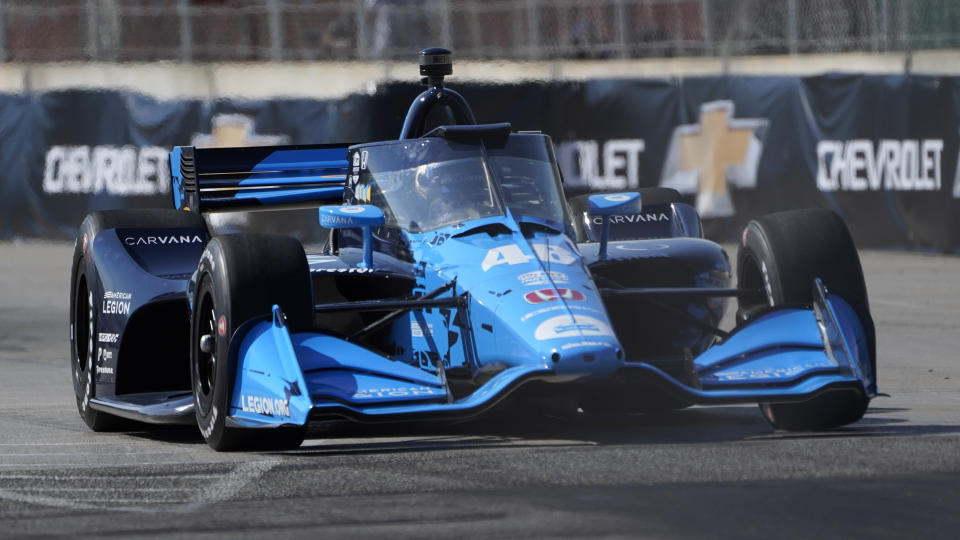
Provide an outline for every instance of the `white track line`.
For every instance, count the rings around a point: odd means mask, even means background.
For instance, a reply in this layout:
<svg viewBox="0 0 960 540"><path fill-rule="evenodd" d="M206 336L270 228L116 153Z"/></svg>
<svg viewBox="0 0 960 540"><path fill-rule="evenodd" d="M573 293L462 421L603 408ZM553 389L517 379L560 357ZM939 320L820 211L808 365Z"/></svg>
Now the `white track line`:
<svg viewBox="0 0 960 540"><path fill-rule="evenodd" d="M213 503L225 501L237 494L247 485L256 481L265 473L277 465L281 461L256 461L240 463L231 471L223 475L215 475L219 478L195 495L189 503L168 503L158 500L155 507L136 506L107 508L104 504L110 502L142 502L142 500L128 499L97 499L95 503L20 492L23 488L12 488L0 489L0 499L28 504L68 509L151 513L156 512L193 512ZM37 475L30 478L39 480L61 478L65 477L47 477ZM118 478L105 475L89 477L100 479ZM140 479L151 477L150 475L128 477ZM0 480L13 477L0 475ZM181 478L187 479L193 476L188 474ZM15 475L19 478L29 475Z"/></svg>
<svg viewBox="0 0 960 540"><path fill-rule="evenodd" d="M195 500L181 508L181 511L194 511L209 504L226 500L242 490L247 485L258 479L268 471L280 463L279 461L256 461L254 462L245 462L238 465L234 470L198 493Z"/></svg>
<svg viewBox="0 0 960 540"><path fill-rule="evenodd" d="M94 492L98 491L125 492L166 492L189 491L195 491L196 487L143 488L138 488L134 487L128 488L119 488L112 486L108 487L58 487L46 488L24 487L12 487L4 488L10 491L18 491L31 493L42 492Z"/></svg>
<svg viewBox="0 0 960 540"><path fill-rule="evenodd" d="M220 478L224 474L208 473L197 473L180 476L170 475L62 475L44 476L21 474L14 474L10 475L0 474L0 481L7 479L34 479L41 478L47 480L61 481L78 480L101 480L128 479L173 480L185 480L211 478ZM148 466L166 465L165 464L148 464Z"/></svg>

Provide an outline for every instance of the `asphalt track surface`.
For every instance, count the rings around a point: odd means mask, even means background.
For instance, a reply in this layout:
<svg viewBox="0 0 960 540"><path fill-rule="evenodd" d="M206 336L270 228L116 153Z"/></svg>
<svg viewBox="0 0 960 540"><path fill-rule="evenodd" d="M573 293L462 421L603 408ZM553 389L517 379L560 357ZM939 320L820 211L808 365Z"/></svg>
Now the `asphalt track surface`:
<svg viewBox="0 0 960 540"><path fill-rule="evenodd" d="M285 537L418 538L482 537L821 538L955 538L960 536L960 258L883 252L862 253L878 336L880 388L891 396L874 399L864 421L832 432L794 434L773 432L754 407L699 408L604 422L498 416L456 426L315 426L301 450L282 453L214 453L193 429L138 430L122 433L91 433L76 412L67 360L67 298L70 244L0 244L0 537L197 537L264 538Z"/></svg>

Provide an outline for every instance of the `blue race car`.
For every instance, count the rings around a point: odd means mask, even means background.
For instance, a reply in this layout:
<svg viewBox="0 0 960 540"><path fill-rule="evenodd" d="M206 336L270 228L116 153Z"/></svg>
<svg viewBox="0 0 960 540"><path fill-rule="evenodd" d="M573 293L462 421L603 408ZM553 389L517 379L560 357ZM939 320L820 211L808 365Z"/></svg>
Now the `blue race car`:
<svg viewBox="0 0 960 540"><path fill-rule="evenodd" d="M555 403L583 413L630 413L700 404L758 403L773 427L790 430L824 429L859 421L876 391L874 328L857 251L841 218L828 210L799 210L761 217L746 226L739 248L735 287L729 258L720 246L704 238L697 213L668 188L565 197L550 137L540 133L512 131L510 124L478 124L463 97L443 85L452 68L449 50L421 51L421 71L429 88L413 101L398 140L363 144L201 149L177 146L170 154L175 209L97 212L88 216L80 227L73 259L71 289L71 363L78 410L92 430L111 429L121 417L156 424L196 424L213 449L298 447L310 421L338 418L369 422L466 418L488 410L509 395L533 403ZM284 208L318 206L318 226L329 231L329 240L319 253L306 253L300 242L289 236L248 233L213 235L202 216L216 211ZM718 327L730 298L737 300L736 327L728 331ZM426 129L429 113L444 108L454 123Z"/></svg>

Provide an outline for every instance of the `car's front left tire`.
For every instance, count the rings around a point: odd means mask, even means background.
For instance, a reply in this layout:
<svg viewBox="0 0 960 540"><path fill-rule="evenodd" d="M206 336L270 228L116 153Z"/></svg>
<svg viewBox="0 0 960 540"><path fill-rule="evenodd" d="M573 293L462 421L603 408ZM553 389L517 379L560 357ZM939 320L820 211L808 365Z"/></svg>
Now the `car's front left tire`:
<svg viewBox="0 0 960 540"><path fill-rule="evenodd" d="M283 236L259 234L238 234L214 237L207 245L198 266L196 295L191 318L191 383L198 426L206 442L215 450L270 449L294 448L302 443L305 431L303 426L287 426L275 429L239 429L225 426L237 374L236 359L230 356L230 345L237 329L251 319L269 315L274 304L278 305L285 314L291 332L307 329L312 326L312 300L309 270L303 248L297 240Z"/></svg>

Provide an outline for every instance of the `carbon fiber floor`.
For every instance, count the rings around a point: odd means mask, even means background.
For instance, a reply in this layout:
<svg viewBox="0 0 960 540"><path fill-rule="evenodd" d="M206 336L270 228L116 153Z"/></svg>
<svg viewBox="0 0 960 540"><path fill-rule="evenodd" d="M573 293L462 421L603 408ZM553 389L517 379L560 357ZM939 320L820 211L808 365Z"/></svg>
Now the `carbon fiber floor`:
<svg viewBox="0 0 960 540"><path fill-rule="evenodd" d="M960 341L960 258L876 252L863 253L878 337L880 387L892 396L875 399L864 421L841 431L801 435L773 433L754 407L697 408L603 424L586 424L539 417L496 417L457 426L329 426L315 430L300 450L284 453L217 454L209 450L193 428L94 435L85 428L76 413L66 360L67 338L66 303L70 245L0 245L0 537L259 537L275 534L285 537L347 536L352 537L567 537L571 536L688 537L957 537L960 527Z"/></svg>

